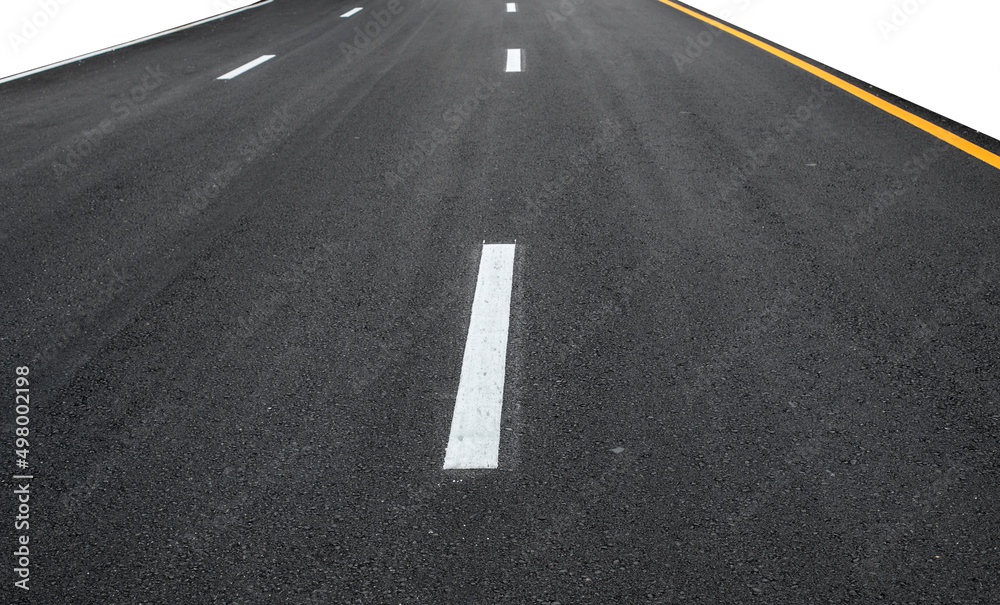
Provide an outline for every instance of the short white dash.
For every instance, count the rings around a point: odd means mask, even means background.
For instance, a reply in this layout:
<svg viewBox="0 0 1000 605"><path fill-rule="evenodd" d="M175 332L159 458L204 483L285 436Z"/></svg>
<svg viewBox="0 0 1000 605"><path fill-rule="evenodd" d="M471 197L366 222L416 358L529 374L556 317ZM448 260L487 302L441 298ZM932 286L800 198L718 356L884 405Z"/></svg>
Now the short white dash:
<svg viewBox="0 0 1000 605"><path fill-rule="evenodd" d="M521 49L507 49L507 53L506 72L521 72Z"/></svg>
<svg viewBox="0 0 1000 605"><path fill-rule="evenodd" d="M506 6L506 12L511 13L515 13L516 11L516 4L514 3L507 3Z"/></svg>
<svg viewBox="0 0 1000 605"><path fill-rule="evenodd" d="M444 463L444 469L498 468L500 430L513 272L515 244L484 244L481 259L456 401Z"/></svg>
<svg viewBox="0 0 1000 605"><path fill-rule="evenodd" d="M341 18L346 18L351 16L362 10L362 8L361 7L357 7L341 15Z"/></svg>
<svg viewBox="0 0 1000 605"><path fill-rule="evenodd" d="M257 66L274 57L276 55L264 55L244 65L221 76L216 79L231 79Z"/></svg>

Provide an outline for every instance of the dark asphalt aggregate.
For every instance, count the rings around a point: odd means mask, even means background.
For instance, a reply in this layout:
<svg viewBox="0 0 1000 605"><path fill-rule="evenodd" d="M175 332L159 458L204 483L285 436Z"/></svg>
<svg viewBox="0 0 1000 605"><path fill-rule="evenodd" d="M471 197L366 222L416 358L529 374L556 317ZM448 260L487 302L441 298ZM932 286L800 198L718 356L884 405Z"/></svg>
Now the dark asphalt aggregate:
<svg viewBox="0 0 1000 605"><path fill-rule="evenodd" d="M31 591L14 589L13 556L4 562L3 602L48 604L609 603L920 603L1000 603L1000 288L1000 172L743 41L722 34L680 69L675 59L707 26L655 0L529 0L509 15L500 1L411 0L363 2L278 0L222 20L0 85L0 372L31 367ZM499 469L442 471L482 242L517 243ZM15 548L13 481L7 472L2 502L4 550ZM266 53L275 58L227 82L215 78ZM504 73L506 48L524 48L524 72ZM14 396L2 411L4 442L14 443Z"/></svg>

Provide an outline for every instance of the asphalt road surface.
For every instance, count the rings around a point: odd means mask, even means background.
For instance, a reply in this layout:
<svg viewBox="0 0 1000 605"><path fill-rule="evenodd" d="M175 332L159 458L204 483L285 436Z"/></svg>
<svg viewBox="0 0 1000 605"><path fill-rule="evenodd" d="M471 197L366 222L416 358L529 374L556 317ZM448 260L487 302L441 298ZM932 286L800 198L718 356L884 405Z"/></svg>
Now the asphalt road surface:
<svg viewBox="0 0 1000 605"><path fill-rule="evenodd" d="M655 0L517 0L515 13L499 0L277 1L222 20L0 85L0 370L8 387L3 413L3 602L40 604L617 603L1000 603L1000 237L1000 171L791 65ZM498 469L443 469L483 244L515 244ZM13 389L18 368L29 367L30 424L19 424ZM16 586L20 536L29 537L28 592ZM19 490L30 497L30 528L15 530ZM16 454L15 428L29 427L27 454ZM219 77L267 54L274 56L228 80ZM506 71L511 48L521 71Z"/></svg>

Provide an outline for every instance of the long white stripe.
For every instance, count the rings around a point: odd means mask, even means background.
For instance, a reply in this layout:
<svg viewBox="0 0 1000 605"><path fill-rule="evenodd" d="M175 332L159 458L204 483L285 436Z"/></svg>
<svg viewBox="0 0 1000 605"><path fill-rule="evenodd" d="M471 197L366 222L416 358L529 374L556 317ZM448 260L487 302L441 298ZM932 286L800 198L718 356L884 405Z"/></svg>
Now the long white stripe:
<svg viewBox="0 0 1000 605"><path fill-rule="evenodd" d="M507 49L507 55L506 72L521 72L521 49Z"/></svg>
<svg viewBox="0 0 1000 605"><path fill-rule="evenodd" d="M231 79L253 68L274 57L276 55L264 55L246 64L219 77L216 79Z"/></svg>
<svg viewBox="0 0 1000 605"><path fill-rule="evenodd" d="M507 3L506 6L506 12L511 13L517 12L516 11L516 4L514 3Z"/></svg>
<svg viewBox="0 0 1000 605"><path fill-rule="evenodd" d="M351 10L341 15L341 18L346 18L351 16L362 10L362 9L363 8L359 7Z"/></svg>
<svg viewBox="0 0 1000 605"><path fill-rule="evenodd" d="M515 245L511 244L483 245L478 278L456 401L444 464L444 469L497 468L509 319Z"/></svg>

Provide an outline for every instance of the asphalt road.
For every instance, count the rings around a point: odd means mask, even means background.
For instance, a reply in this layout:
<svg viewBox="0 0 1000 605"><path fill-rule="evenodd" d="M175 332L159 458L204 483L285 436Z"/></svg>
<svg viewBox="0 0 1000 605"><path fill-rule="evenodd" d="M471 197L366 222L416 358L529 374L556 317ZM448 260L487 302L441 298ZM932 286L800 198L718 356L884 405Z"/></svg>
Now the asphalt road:
<svg viewBox="0 0 1000 605"><path fill-rule="evenodd" d="M229 18L0 86L0 368L11 386L3 411L4 553L30 534L30 591L15 588L14 555L3 563L3 602L48 604L609 603L1000 603L1000 328L1000 172L777 58L653 0L518 0L515 14L495 0L277 1ZM496 470L442 470L483 243L516 242L499 464ZM30 467L16 470L14 380L18 366L30 366ZM30 472L30 531L14 531L16 473ZM275 57L228 81L216 78L264 54ZM523 49L522 72L505 73L506 49Z"/></svg>

